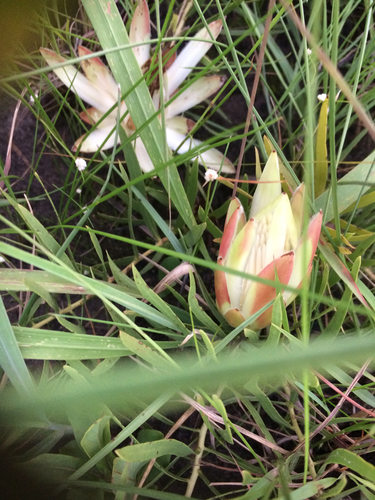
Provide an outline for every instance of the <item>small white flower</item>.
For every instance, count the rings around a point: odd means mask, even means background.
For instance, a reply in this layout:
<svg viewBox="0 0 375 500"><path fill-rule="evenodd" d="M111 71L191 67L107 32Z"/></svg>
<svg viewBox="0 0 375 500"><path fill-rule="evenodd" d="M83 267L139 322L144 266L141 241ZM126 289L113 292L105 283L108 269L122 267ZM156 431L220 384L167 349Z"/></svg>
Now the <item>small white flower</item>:
<svg viewBox="0 0 375 500"><path fill-rule="evenodd" d="M327 96L327 94L323 93L321 95L320 93L317 97L319 101L324 102L326 100Z"/></svg>
<svg viewBox="0 0 375 500"><path fill-rule="evenodd" d="M76 192L77 194L81 194L82 193L82 189L78 188L77 187Z"/></svg>
<svg viewBox="0 0 375 500"><path fill-rule="evenodd" d="M36 98L38 98L38 91L35 91L34 93L35 97L34 99L34 96L32 95L30 95L29 98L29 102L32 107L35 102L35 99Z"/></svg>
<svg viewBox="0 0 375 500"><path fill-rule="evenodd" d="M89 275L89 271L88 270L84 270L83 273L85 276Z"/></svg>
<svg viewBox="0 0 375 500"><path fill-rule="evenodd" d="M75 164L77 168L80 172L84 171L86 169L87 165L86 161L82 158L79 158L79 157L75 160Z"/></svg>
<svg viewBox="0 0 375 500"><path fill-rule="evenodd" d="M208 182L216 180L218 178L218 174L215 170L211 169L207 169L205 173L205 181Z"/></svg>
<svg viewBox="0 0 375 500"><path fill-rule="evenodd" d="M309 48L307 48L307 54L309 57L312 53L312 50Z"/></svg>
<svg viewBox="0 0 375 500"><path fill-rule="evenodd" d="M0 256L0 263L6 262L5 261L4 257Z"/></svg>

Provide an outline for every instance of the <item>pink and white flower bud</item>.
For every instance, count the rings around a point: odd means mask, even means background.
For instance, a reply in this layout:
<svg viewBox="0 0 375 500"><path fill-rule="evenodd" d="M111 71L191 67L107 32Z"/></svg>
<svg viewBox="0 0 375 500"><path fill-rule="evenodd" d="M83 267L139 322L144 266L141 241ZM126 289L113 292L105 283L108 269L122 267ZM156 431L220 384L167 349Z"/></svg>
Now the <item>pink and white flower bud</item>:
<svg viewBox="0 0 375 500"><path fill-rule="evenodd" d="M278 160L276 152L272 152L260 179L261 182L255 192L250 213L250 219L246 222L243 206L237 198L233 199L229 206L219 253L218 264L256 277L275 282L275 286L258 282L219 270L215 272L215 289L218 308L232 326L236 327L271 301L282 290L286 306L292 302L296 296L304 278L310 274L314 255L318 244L322 221L322 211L312 217L307 228L307 234L303 234L304 185L298 188L291 199L281 189ZM269 325L272 318L272 305L249 326L256 330ZM285 290L283 286L293 287L297 292Z"/></svg>

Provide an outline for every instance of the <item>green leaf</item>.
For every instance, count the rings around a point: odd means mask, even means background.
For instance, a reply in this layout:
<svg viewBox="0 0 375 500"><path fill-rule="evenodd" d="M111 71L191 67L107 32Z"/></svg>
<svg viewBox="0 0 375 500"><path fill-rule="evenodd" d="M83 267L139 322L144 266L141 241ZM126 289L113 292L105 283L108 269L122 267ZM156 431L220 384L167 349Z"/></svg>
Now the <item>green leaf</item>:
<svg viewBox="0 0 375 500"><path fill-rule="evenodd" d="M42 440L38 441L35 445L30 448L24 453L22 455L22 461L27 461L37 457L45 453L50 453L51 449L55 447L64 436L64 432L61 430L57 430L47 434Z"/></svg>
<svg viewBox="0 0 375 500"><path fill-rule="evenodd" d="M144 281L134 265L133 272L134 280L138 288L141 295L146 299L161 312L164 317L174 324L176 330L180 331L185 335L189 335L190 332L165 301L151 289L148 286Z"/></svg>
<svg viewBox="0 0 375 500"><path fill-rule="evenodd" d="M347 478L346 474L342 474L336 485L331 488L325 493L319 495L319 499L322 500L329 498L335 497L338 495L343 491L347 484Z"/></svg>
<svg viewBox="0 0 375 500"><path fill-rule="evenodd" d="M375 193L374 191L366 195L361 196L361 197L358 203L357 201L351 205L340 214L343 215L347 213L351 213L356 207L358 209L366 207L375 203Z"/></svg>
<svg viewBox="0 0 375 500"><path fill-rule="evenodd" d="M59 312L59 308L56 301L48 291L41 285L33 281L32 276L30 273L25 279L25 284L29 290L33 292L44 300L55 312Z"/></svg>
<svg viewBox="0 0 375 500"><path fill-rule="evenodd" d="M359 290L362 294L365 299L371 307L374 311L375 309L375 299L374 295L370 289L363 283L359 280L358 281L358 288Z"/></svg>
<svg viewBox="0 0 375 500"><path fill-rule="evenodd" d="M336 273L345 283L348 287L356 296L361 302L364 306L369 307L358 286L351 275L349 271L343 263L335 253L329 245L326 239L321 235L318 246L320 251L329 264Z"/></svg>
<svg viewBox="0 0 375 500"><path fill-rule="evenodd" d="M86 432L83 437L80 444L90 458L96 454L106 444L110 441L110 425L111 415L106 415L92 424Z"/></svg>
<svg viewBox="0 0 375 500"><path fill-rule="evenodd" d="M198 210L198 216L201 221L202 222L207 224L207 229L214 238L221 238L222 236L222 231L213 223L205 212L203 208L200 206Z"/></svg>
<svg viewBox="0 0 375 500"><path fill-rule="evenodd" d="M142 195L146 197L146 190L142 176L142 172L133 146L130 142L124 142L124 135L126 139L126 132L120 127L120 135L122 144L124 144L124 156L125 154L127 168L129 172L130 180L137 180L137 188ZM149 229L155 238L159 238L154 221L148 212L143 206L143 205L135 200L130 202L133 186L129 189L129 202L127 203L129 212L128 213L128 217L132 217L131 209L132 203L135 210L137 210L141 215L147 228ZM122 165L120 163L120 172L125 184L128 184L128 177Z"/></svg>
<svg viewBox="0 0 375 500"><path fill-rule="evenodd" d="M162 432L154 429L141 429L137 434L137 441L140 443L146 443L152 441L157 441L161 440L165 437L164 436Z"/></svg>
<svg viewBox="0 0 375 500"><path fill-rule="evenodd" d="M257 399L264 410L270 418L282 426L282 428L291 429L291 424L282 417L278 412L267 395L266 395L255 381L253 381L251 391Z"/></svg>
<svg viewBox="0 0 375 500"><path fill-rule="evenodd" d="M116 454L122 459L129 462L137 462L148 461L154 458L157 458L164 455L175 455L178 457L183 457L193 453L190 447L179 441L172 439L163 439L161 440L128 446L116 450Z"/></svg>
<svg viewBox="0 0 375 500"><path fill-rule="evenodd" d="M191 228L196 223L177 169L170 159L163 132L148 89L140 68L131 47L125 49L130 43L128 35L114 0L98 0L94 3L90 0L83 0L83 4L101 44L104 50L108 50L106 57L115 79L120 85L125 102L136 128L140 130L139 134L166 190L170 195L173 203L186 224ZM168 161L168 169L163 170ZM123 47L116 51L110 49ZM149 121L148 125L144 126Z"/></svg>
<svg viewBox="0 0 375 500"><path fill-rule="evenodd" d="M362 486L360 489L364 496L367 500L375 500L375 495L372 493L366 488Z"/></svg>
<svg viewBox="0 0 375 500"><path fill-rule="evenodd" d="M224 334L220 328L202 308L198 303L196 296L196 288L195 279L193 274L190 270L189 274L190 280L190 287L189 291L188 298L189 305L193 314L198 320L204 328L209 330L214 333L219 333L223 336Z"/></svg>
<svg viewBox="0 0 375 500"><path fill-rule="evenodd" d="M321 106L317 130L316 145L316 151L314 169L314 193L316 199L324 192L327 180L328 167L327 154L327 126L328 104L328 99L325 99Z"/></svg>
<svg viewBox="0 0 375 500"><path fill-rule="evenodd" d="M187 248L191 248L192 247L199 241L203 234L206 229L207 225L206 223L203 223L196 226L195 226L190 230L183 236L182 240L184 244Z"/></svg>
<svg viewBox="0 0 375 500"><path fill-rule="evenodd" d="M13 269L4 269L0 269L0 291L32 291L27 284L31 281L45 290L51 293L81 294L85 294L88 292L80 285L76 285L69 281L46 271Z"/></svg>
<svg viewBox="0 0 375 500"><path fill-rule="evenodd" d="M64 385L57 391L48 391L38 390L31 407L29 401L11 391L3 395L0 407L0 420L5 423L29 422L34 405L52 412L56 415L64 414L69 406L79 404L83 406L93 397L103 397L113 410L120 408L130 408L139 403L140 393L143 402L154 401L160 395L167 397L166 392L171 396L176 391L186 391L198 386L207 392L214 392L220 384L241 389L250 378L257 377L262 384L269 383L274 391L291 372L296 378L310 367L317 371L335 366L346 366L346 363L364 363L375 349L375 339L371 332L358 340L358 335L347 335L342 338L322 340L318 338L305 349L301 349L299 345L285 342L285 346L259 349L256 356L249 356L249 352L237 350L235 357L229 350L223 349L215 362L207 358L204 363L197 363L196 357L191 358L184 353L173 360L180 367L158 372L137 368L126 363L116 365L110 372L95 378L95 384L89 387ZM97 419L92 420L86 429Z"/></svg>
<svg viewBox="0 0 375 500"><path fill-rule="evenodd" d="M186 174L185 185L185 189L190 206L193 211L194 205L197 197L198 189L198 179L199 165L196 159L187 169Z"/></svg>
<svg viewBox="0 0 375 500"><path fill-rule="evenodd" d="M15 202L7 193L3 192L4 195L10 203L17 211L24 220L28 227L36 237L40 244L44 246L53 254L57 254L60 249L60 245L56 241L34 215L30 213L31 212L21 205ZM74 269L74 267L69 257L64 253L59 257L69 268Z"/></svg>
<svg viewBox="0 0 375 500"><path fill-rule="evenodd" d="M82 460L78 458L66 455L58 454L42 454L37 457L19 466L23 473L32 478L38 478L39 483L46 485L57 485L66 481L70 475L82 465Z"/></svg>
<svg viewBox="0 0 375 500"><path fill-rule="evenodd" d="M135 486L138 473L145 463L141 462L137 462L131 463L121 459L122 458L115 458L113 462L112 477L112 483L114 484ZM118 490L116 496L115 500L125 500L127 497L125 491Z"/></svg>
<svg viewBox="0 0 375 500"><path fill-rule="evenodd" d="M156 368L158 368L164 371L170 367L165 359L157 352L140 340L122 331L121 330L120 335L121 340L127 349L128 349L133 353L137 355L142 359L149 363Z"/></svg>
<svg viewBox="0 0 375 500"><path fill-rule="evenodd" d="M175 325L169 321L161 314L151 307L132 297L128 294L121 291L117 286L103 282L99 282L90 278L82 276L75 272L53 262L51 262L9 245L0 242L0 252L13 257L56 275L61 278L74 283L77 282L84 286L87 291L100 297L105 297L114 302L122 305L135 312L144 318L149 319L154 322L165 326L168 328L176 329Z"/></svg>
<svg viewBox="0 0 375 500"><path fill-rule="evenodd" d="M127 293L131 293L139 296L138 291L138 290L133 280L129 278L126 274L122 272L111 258L107 252L107 254L108 262L113 276L117 284L122 285L120 286L125 287L130 291Z"/></svg>
<svg viewBox="0 0 375 500"><path fill-rule="evenodd" d="M82 334L86 335L84 327L82 325L73 323L64 317L59 315L60 314L56 314L55 317L60 324L69 331L73 333Z"/></svg>
<svg viewBox="0 0 375 500"><path fill-rule="evenodd" d="M148 212L151 216L159 228L164 234L168 239L175 250L180 253L185 253L184 249L168 225L151 204L141 193L137 188L133 187L132 189L134 193L138 198L141 202L143 206Z"/></svg>
<svg viewBox="0 0 375 500"><path fill-rule="evenodd" d="M1 296L0 297L0 323L2 327L1 329L0 342L0 365L19 394L27 397L28 398L33 396L35 389L33 381L27 368L20 349L18 345Z"/></svg>
<svg viewBox="0 0 375 500"><path fill-rule="evenodd" d="M322 490L328 488L338 480L335 478L324 478L314 481L308 482L308 483L293 491L289 492L288 496L283 496L277 497L277 500L304 500L312 497L316 495L321 493Z"/></svg>
<svg viewBox="0 0 375 500"><path fill-rule="evenodd" d="M89 229L89 235L95 250L103 266L105 267L104 261L103 252L100 245L99 241L96 235L96 234L91 231L90 230L89 226L85 226Z"/></svg>
<svg viewBox="0 0 375 500"><path fill-rule="evenodd" d="M257 481L246 494L240 497L235 498L234 500L257 500L263 497L269 498L271 493L275 486L275 484L278 478L274 471L270 471Z"/></svg>
<svg viewBox="0 0 375 500"><path fill-rule="evenodd" d="M233 444L233 440L232 431L226 409L224 404L222 400L215 394L214 395L213 393L212 398L213 405L219 413L223 419L225 427L225 429L220 432L221 435L228 443Z"/></svg>
<svg viewBox="0 0 375 500"><path fill-rule="evenodd" d="M333 463L342 465L348 467L348 469L352 470L360 474L361 476L375 484L375 466L365 460L354 452L344 449L340 448L333 451L326 459L325 464L329 464Z"/></svg>
<svg viewBox="0 0 375 500"><path fill-rule="evenodd" d="M357 246L355 251L353 252L351 256L352 260L354 260L358 258L358 257L362 257L367 249L374 243L375 243L375 234L371 234L367 239L363 241Z"/></svg>
<svg viewBox="0 0 375 500"><path fill-rule="evenodd" d="M199 330L199 332L203 340L208 352L208 354L212 359L216 359L216 354L213 345L211 341L207 335L204 331L205 330Z"/></svg>
<svg viewBox="0 0 375 500"><path fill-rule="evenodd" d="M375 152L373 152L364 160L355 167L347 174L337 182L337 188L338 212L340 214L350 206L357 201L359 197L366 193L375 184L375 169L373 165L375 160ZM332 198L330 195L330 190L327 190L316 199L314 204L316 209L316 211L323 210L324 219L326 222L331 221L334 217L334 212Z"/></svg>
<svg viewBox="0 0 375 500"><path fill-rule="evenodd" d="M336 366L337 367L328 367L327 369L328 373L339 381L343 385L348 387L354 382L351 376L340 368ZM355 387L355 393L357 397L372 407L375 407L375 396L367 389L361 388L361 386L358 382Z"/></svg>
<svg viewBox="0 0 375 500"><path fill-rule="evenodd" d="M91 359L114 358L131 355L131 351L125 348L120 339L89 335L85 334L74 334L65 332L49 330L43 330L14 326L13 331L23 358L28 359L61 360L86 360Z"/></svg>
<svg viewBox="0 0 375 500"><path fill-rule="evenodd" d="M341 298L341 303L343 307L337 310L332 318L329 323L327 327L322 333L322 337L327 336L337 336L345 320L348 309L352 299L352 291L348 286ZM359 271L361 266L361 259L359 256L355 261L352 268L351 273L354 282L357 280Z"/></svg>
<svg viewBox="0 0 375 500"><path fill-rule="evenodd" d="M105 457L118 446L127 438L137 430L143 424L150 418L171 398L172 394L168 391L164 390L162 396L158 398L153 398L153 402L138 415L134 417L127 426L123 429L106 445L93 457L89 460L77 471L70 476L69 480L73 481L78 479L91 469L97 463ZM113 383L112 376L111 379Z"/></svg>
<svg viewBox="0 0 375 500"><path fill-rule="evenodd" d="M269 345L274 346L278 344L280 337L280 329L282 326L282 307L284 307L282 294L280 293L276 298L273 306L272 315L272 322L270 328L268 337L266 341L265 345Z"/></svg>
<svg viewBox="0 0 375 500"><path fill-rule="evenodd" d="M107 372L112 369L120 358L119 357L116 357L112 358L107 358L103 359L100 363L95 366L91 373L92 377L100 377Z"/></svg>
<svg viewBox="0 0 375 500"><path fill-rule="evenodd" d="M112 413L100 398L93 396L85 405L77 404L66 409L66 413L73 430L76 441L81 442L89 428L91 428L92 424L101 418L106 415L112 416ZM63 369L71 378L68 385L72 388L75 387L85 391L90 391L92 387L91 383L91 372L81 363L76 361L74 364L75 368L66 364Z"/></svg>
<svg viewBox="0 0 375 500"><path fill-rule="evenodd" d="M89 458L91 458L102 449L105 445L109 443L111 439L110 426L111 415L104 415L104 416L92 424L85 433L80 443ZM108 455L105 459L97 463L99 469L104 472L110 470L110 465L114 457Z"/></svg>

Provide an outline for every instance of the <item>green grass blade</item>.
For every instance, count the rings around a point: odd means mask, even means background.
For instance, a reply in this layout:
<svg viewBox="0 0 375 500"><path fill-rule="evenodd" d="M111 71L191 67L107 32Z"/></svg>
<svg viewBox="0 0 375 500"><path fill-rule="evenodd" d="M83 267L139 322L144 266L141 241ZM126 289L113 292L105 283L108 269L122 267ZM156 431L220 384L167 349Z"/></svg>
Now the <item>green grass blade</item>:
<svg viewBox="0 0 375 500"><path fill-rule="evenodd" d="M154 322L165 326L169 328L175 329L175 326L161 314L152 308L124 292L118 290L110 284L99 282L90 278L85 277L78 274L68 268L46 260L6 244L0 242L0 249L4 254L8 254L22 261L48 271L52 274L76 284L80 283L91 293L119 304Z"/></svg>
<svg viewBox="0 0 375 500"><path fill-rule="evenodd" d="M61 360L86 360L91 359L114 358L131 355L131 351L125 348L120 339L103 337L84 334L74 334L65 332L49 330L44 330L22 327L13 327L14 334L22 355L26 359Z"/></svg>
<svg viewBox="0 0 375 500"><path fill-rule="evenodd" d="M5 373L19 394L29 397L33 395L35 391L35 387L20 350L7 314L2 298L0 296L0 323L2 326L0 338L0 364Z"/></svg>
<svg viewBox="0 0 375 500"><path fill-rule="evenodd" d="M116 453L119 457L128 462L139 462L148 461L154 458L157 458L164 455L186 456L194 452L185 444L174 439L160 440L123 447L116 450Z"/></svg>
<svg viewBox="0 0 375 500"><path fill-rule="evenodd" d="M327 180L328 169L327 150L327 122L328 104L328 100L326 100L322 103L319 117L316 140L316 153L314 169L314 194L315 198L319 197L324 192Z"/></svg>
<svg viewBox="0 0 375 500"><path fill-rule="evenodd" d="M122 94L128 94L125 98L126 105L137 129L140 129L154 114L155 116L148 125L140 131L140 136L164 186L171 197L173 203L188 227L195 225L195 219L192 212L184 189L176 167L171 162L165 145L164 136L160 123L157 117L151 97L141 71L131 47L127 49L107 53L106 57L115 79L121 86ZM99 0L95 2L88 0L83 0L83 4L104 50L116 47L130 45L130 41L114 0ZM166 172L162 169L168 162L168 166Z"/></svg>
<svg viewBox="0 0 375 500"><path fill-rule="evenodd" d="M375 483L375 467L371 464L355 453L349 450L343 449L337 449L330 454L326 460L325 464L332 464L330 463L340 464L345 466L349 469L354 470L373 483Z"/></svg>
<svg viewBox="0 0 375 500"><path fill-rule="evenodd" d="M340 214L350 206L357 201L359 197L367 192L375 183L375 170L374 166L375 158L375 152L373 152L364 160L355 167L337 183L337 189L338 211ZM315 200L315 207L317 211L321 209L323 210L324 221L328 222L332 220L334 216L334 212L333 203L330 194L330 190L327 190Z"/></svg>
<svg viewBox="0 0 375 500"><path fill-rule="evenodd" d="M4 422L27 421L34 406L53 410L56 415L60 412L64 414L68 406L79 402L83 405L93 397L103 398L113 411L117 408L129 408L139 403L140 393L144 402L153 401L159 396L198 387L206 391L215 391L220 384L224 384L243 389L243 385L253 377L258 379L261 383L269 383L274 390L289 375L298 378L305 370L311 368L317 371L322 371L351 363L363 363L375 349L375 340L371 332L358 342L358 336L347 336L333 340L317 340L305 349L301 349L299 345L291 344L269 348L258 349L255 356L241 350L223 352L214 360L206 358L204 363L197 363L196 356L190 357L184 354L173 358L181 368L170 372L151 372L141 367L135 369L133 365L126 365L115 367L108 373L99 378L95 378L95 386L90 389L68 385L63 387L58 391L40 391L31 402L11 393L4 398L0 411L0 415Z"/></svg>

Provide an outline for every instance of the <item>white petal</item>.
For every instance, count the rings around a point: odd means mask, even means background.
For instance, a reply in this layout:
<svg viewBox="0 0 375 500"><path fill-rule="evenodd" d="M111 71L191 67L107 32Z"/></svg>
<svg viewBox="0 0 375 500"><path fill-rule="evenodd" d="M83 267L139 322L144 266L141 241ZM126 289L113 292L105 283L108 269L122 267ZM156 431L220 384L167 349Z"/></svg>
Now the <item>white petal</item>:
<svg viewBox="0 0 375 500"><path fill-rule="evenodd" d="M168 86L169 95L172 95L173 93L185 79L191 71L208 51L212 45L209 41L215 40L218 36L222 28L222 23L220 19L209 24L210 34L205 27L199 31L194 38L207 40L209 42L201 41L190 41L179 54L169 69L167 70Z"/></svg>
<svg viewBox="0 0 375 500"><path fill-rule="evenodd" d="M146 0L141 0L136 9L131 24L129 37L131 44L138 43L150 40L150 22L148 6ZM150 57L150 45L147 43L133 48L133 51L139 65L142 67Z"/></svg>
<svg viewBox="0 0 375 500"><path fill-rule="evenodd" d="M105 114L95 108L89 108L81 112L79 116L80 116L81 120L88 124L93 125L100 121ZM109 115L99 123L96 128L101 129L109 127L113 128L116 124L116 120L113 116Z"/></svg>
<svg viewBox="0 0 375 500"><path fill-rule="evenodd" d="M116 102L108 93L91 82L72 65L68 64L66 66L52 70L65 85L73 90L83 100L101 111L107 112ZM41 52L47 63L51 66L66 61L63 57L59 56L49 49L40 49Z"/></svg>
<svg viewBox="0 0 375 500"><path fill-rule="evenodd" d="M221 172L226 173L234 173L234 168L232 164L221 152L213 148L211 149L191 158L192 161L198 158L198 162L202 165L217 170L222 166ZM201 145L202 141L188 137L178 132L167 126L166 129L166 134L168 146L179 154L183 154Z"/></svg>
<svg viewBox="0 0 375 500"><path fill-rule="evenodd" d="M182 113L191 108L197 105L219 90L225 81L225 77L215 75L215 76L204 77L199 79L189 87L167 107L168 114L166 115L170 118Z"/></svg>
<svg viewBox="0 0 375 500"><path fill-rule="evenodd" d="M175 116L171 118L167 118L166 123L167 126L177 132L185 136L186 136L190 133L193 128L195 124L195 122L189 119L182 116Z"/></svg>
<svg viewBox="0 0 375 500"><path fill-rule="evenodd" d="M155 109L156 110L158 110L160 106L160 90L158 89L153 93L152 98ZM164 99L165 101L165 97L164 95Z"/></svg>
<svg viewBox="0 0 375 500"><path fill-rule="evenodd" d="M250 218L254 217L269 204L273 202L281 193L281 188L279 168L278 158L276 152L272 152L268 160L261 176L259 180L263 182L256 187L252 202L250 214Z"/></svg>
<svg viewBox="0 0 375 500"><path fill-rule="evenodd" d="M111 73L108 67L104 64L101 61L97 56L93 58L87 59L81 61L81 66L88 80L101 89L105 90L113 98L114 102L118 101L118 85ZM80 57L92 54L92 51L82 46L78 46L78 52Z"/></svg>
<svg viewBox="0 0 375 500"><path fill-rule="evenodd" d="M279 200L273 211L264 217L268 219L267 230L265 237L265 247L263 251L263 260L262 267L264 268L274 260L278 258L285 253L285 243L287 235L287 217L285 216L287 211L287 206L289 202L287 195L285 193L280 195Z"/></svg>
<svg viewBox="0 0 375 500"><path fill-rule="evenodd" d="M141 139L137 138L135 142L135 151L140 167L143 172L149 172L153 170L155 168Z"/></svg>
<svg viewBox="0 0 375 500"><path fill-rule="evenodd" d="M72 150L75 151L80 147L80 152L84 152L91 153L96 151L99 149L104 150L109 149L114 147L115 143L115 131L111 132L113 128L112 126L108 126L103 128L93 130L82 143L82 139L86 136L85 135L81 136L75 143ZM120 138L118 138L118 145L120 142ZM111 133L111 134L107 139L107 137ZM106 142L103 144L104 140Z"/></svg>

